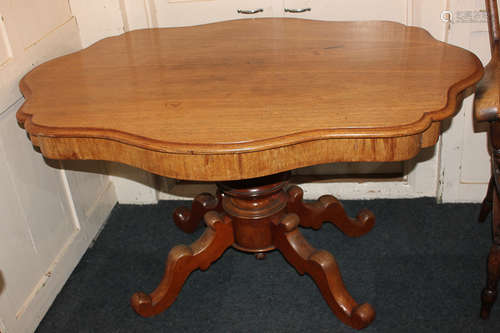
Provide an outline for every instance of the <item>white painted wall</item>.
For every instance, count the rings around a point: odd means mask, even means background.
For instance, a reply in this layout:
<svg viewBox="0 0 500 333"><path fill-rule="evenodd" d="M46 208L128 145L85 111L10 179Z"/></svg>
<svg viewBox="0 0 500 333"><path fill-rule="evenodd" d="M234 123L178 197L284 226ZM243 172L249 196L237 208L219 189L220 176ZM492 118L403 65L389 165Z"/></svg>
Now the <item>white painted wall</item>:
<svg viewBox="0 0 500 333"><path fill-rule="evenodd" d="M113 186L108 177L102 174L102 165L95 163L80 164L75 166L68 162L69 170L64 170L57 161L45 161L41 155L34 150L24 130L19 127L15 118L15 113L24 101L18 88L18 82L24 74L39 64L52 58L81 49L78 27L66 0L17 0L13 1L0 1L0 210L0 327L2 333L14 333L33 332L92 240L102 226L116 200Z"/></svg>

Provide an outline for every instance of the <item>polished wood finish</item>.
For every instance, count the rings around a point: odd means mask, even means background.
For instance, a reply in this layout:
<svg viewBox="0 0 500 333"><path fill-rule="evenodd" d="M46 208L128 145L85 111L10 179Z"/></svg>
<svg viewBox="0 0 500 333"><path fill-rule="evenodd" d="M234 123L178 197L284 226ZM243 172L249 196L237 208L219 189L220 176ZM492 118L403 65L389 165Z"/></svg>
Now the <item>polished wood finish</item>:
<svg viewBox="0 0 500 333"><path fill-rule="evenodd" d="M293 186L288 191L289 196L288 211L297 214L300 219L300 226L305 227L311 227L317 230L321 227L324 222L328 222L332 223L344 233L351 237L358 237L363 235L373 228L375 221L375 217L371 211L367 210L363 210L359 212L357 218L353 219L347 216L342 204L334 196L328 195L321 196L315 203L305 203L303 200L303 192L301 188L297 186Z"/></svg>
<svg viewBox="0 0 500 333"><path fill-rule="evenodd" d="M499 119L498 109L500 104L500 69L499 65L500 55L500 30L498 12L497 0L485 0L488 19L488 27L490 36L491 60L485 68L484 76L477 86L476 91L476 95L474 103L475 117L476 121L494 121Z"/></svg>
<svg viewBox="0 0 500 333"><path fill-rule="evenodd" d="M488 318L492 307L495 302L497 298L497 293L498 283L500 279L500 245L494 243L491 247L488 258L487 274L487 284L482 293L482 305L480 314L481 318L486 319Z"/></svg>
<svg viewBox="0 0 500 333"><path fill-rule="evenodd" d="M171 305L175 300L189 274L196 269L207 270L210 264L220 257L227 248L231 246L234 240L233 235L232 222L229 217L221 215L214 211L205 214L205 220L207 227L203 235L195 242L189 246L179 245L175 247L170 251L166 264L165 274L162 280L156 289L149 295L142 292L135 293L132 297L131 302L132 306L137 313L146 317L150 317L163 311Z"/></svg>
<svg viewBox="0 0 500 333"><path fill-rule="evenodd" d="M217 183L222 199L222 213L211 211L204 215L208 228L199 240L189 247L182 245L176 247L170 252L164 277L156 289L149 295L141 292L133 295L131 302L136 312L147 317L158 313L168 308L174 301L188 275L197 268L206 269L229 245L241 251L257 254L258 259L264 259L264 253L277 249L283 254L289 263L295 267L300 274L307 273L312 277L333 313L346 324L357 329L364 328L374 320L375 312L369 304L358 305L346 290L334 257L326 251L314 249L303 237L297 227L301 224L300 214L307 220L307 224L322 225L314 219L329 219L333 221L343 221L347 219L347 226L341 223L338 227L348 235L360 236L359 228L354 233L350 224L359 222L348 218L342 206L337 204L333 210L327 209L327 214L309 214L301 212L302 203L298 203L296 193L300 190L295 186L288 191L285 190L290 177L290 172L249 180ZM368 227L363 228L363 234L373 227L374 218L371 212L365 211L359 216L368 216Z"/></svg>
<svg viewBox="0 0 500 333"><path fill-rule="evenodd" d="M16 116L46 157L58 159L105 159L129 164L161 175L179 179L218 181L259 177L316 164L343 161L400 161L412 158L424 147L434 145L438 138L440 121L454 114L463 96L462 92L482 78L482 67L477 57L467 51L435 40L425 30L392 22L331 22L284 18L265 18L222 22L192 27L140 30L105 39L82 51L50 61L36 68L22 79L20 87L27 100Z"/></svg>
<svg viewBox="0 0 500 333"><path fill-rule="evenodd" d="M288 182L290 176L289 172L270 176L252 180L223 183L218 184L220 190L224 192L223 205L223 210L230 216L233 221L235 243L233 247L246 252L265 252L276 249L273 243L272 223L278 221L287 206L288 197L284 189Z"/></svg>
<svg viewBox="0 0 500 333"><path fill-rule="evenodd" d="M375 319L375 312L371 305L366 303L358 305L346 290L343 283L337 264L333 256L328 251L314 249L304 238L298 229L300 223L300 219L296 214L292 213L285 216L280 222L276 229L275 236L275 242L276 246L285 257L289 263L293 265L300 274L306 273L310 275L317 285L330 308L337 316L341 320L346 324L356 329L361 329L369 325Z"/></svg>
<svg viewBox="0 0 500 333"><path fill-rule="evenodd" d="M333 22L278 18L227 21L194 27L139 30L102 40L82 51L47 62L27 74L19 83L26 100L16 117L45 157L57 159L91 159L115 161L132 165L153 173L178 179L217 181L220 192L217 199L205 193L196 198L191 209L183 208L174 212L174 221L185 232L194 232L203 215L207 227L200 239L189 246L176 246L169 254L163 279L151 294L136 293L130 301L139 315L150 316L167 309L175 300L189 274L196 269L207 269L229 246L263 257L265 252L278 249L300 274L310 274L333 312L347 325L359 329L367 326L376 316L369 304L358 305L347 292L333 255L308 245L297 226L318 228L328 220L349 236L361 236L373 227L374 215L364 210L354 219L349 218L340 203L333 196L325 196L311 204L303 202L301 189L294 187L286 191L290 170L323 163L365 161L400 161L412 158L423 148L435 145L440 133L440 122L455 113L466 93L482 77L483 69L478 57L467 51L435 40L425 30L392 22Z"/></svg>
<svg viewBox="0 0 500 333"><path fill-rule="evenodd" d="M477 84L474 106L474 113L476 121L495 121L500 119L498 111L500 103L500 65L499 67L500 48L497 41L492 54L492 58L485 68L485 73L483 79Z"/></svg>
<svg viewBox="0 0 500 333"><path fill-rule="evenodd" d="M480 314L481 318L487 319L493 305L497 298L497 286L500 279L500 201L499 197L500 171L499 165L500 161L500 124L493 120L490 125L490 141L492 148L492 175L485 198L481 206L479 217L479 221L484 222L491 211L493 243L488 256L487 275L487 282L486 286L483 290L481 297L482 302Z"/></svg>
<svg viewBox="0 0 500 333"><path fill-rule="evenodd" d="M477 86L474 104L474 113L476 121L490 121L490 127L489 134L492 156L492 175L489 183L487 193L480 208L479 221L484 222L491 211L492 213L492 223L493 243L489 253L487 269L488 273L487 284L482 293L481 297L482 301L480 317L484 319L488 318L492 307L497 297L497 287L500 276L500 202L498 196L500 185L500 125L497 121L500 119L498 110L500 103L500 31L497 0L485 0L488 17L488 24L490 39L491 55L491 59L486 67L484 76Z"/></svg>
<svg viewBox="0 0 500 333"><path fill-rule="evenodd" d="M218 212L222 212L222 199L221 192L218 190L216 197L209 193L201 193L194 198L191 209L184 207L177 208L173 214L174 223L182 230L187 233L192 233L199 227L205 213L213 210Z"/></svg>
<svg viewBox="0 0 500 333"><path fill-rule="evenodd" d="M198 180L206 181L213 180L231 180L240 177L242 179L259 177L265 175L272 170L279 172L312 165L343 161L354 162L361 158L365 161L391 161L406 160L419 153L422 143L432 141L433 146L437 137L425 138L427 132L440 133L434 129L439 129L439 124L420 135L373 139L366 140L362 139L320 140L303 143L299 145L284 146L280 148L248 153L231 154L209 155L199 155L160 153L156 151L143 149L107 139L46 137L39 143L37 137L31 137L33 143L39 146L45 157L56 159L62 158L77 159L93 159L99 156L106 156L106 160L120 162L136 166L153 173L179 179ZM84 142L83 149L75 149L79 144Z"/></svg>
<svg viewBox="0 0 500 333"><path fill-rule="evenodd" d="M490 45L492 52L496 47L497 42L500 38L500 28L498 12L497 0L485 0L486 11L488 18L488 30L490 37Z"/></svg>

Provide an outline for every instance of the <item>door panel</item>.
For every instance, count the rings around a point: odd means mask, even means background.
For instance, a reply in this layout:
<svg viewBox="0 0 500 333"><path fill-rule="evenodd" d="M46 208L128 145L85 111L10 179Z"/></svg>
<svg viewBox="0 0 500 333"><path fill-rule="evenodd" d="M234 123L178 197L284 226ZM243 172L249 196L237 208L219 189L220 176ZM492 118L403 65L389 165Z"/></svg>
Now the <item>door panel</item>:
<svg viewBox="0 0 500 333"><path fill-rule="evenodd" d="M15 185L11 177L10 171L5 163L0 163L0 185L2 190L0 192L0 210L2 214L0 226L0 244L2 244L2 251L0 251L0 271L2 272L3 286L0 296L0 303L7 303L8 300L11 308L15 309L14 313L19 309L24 301L29 295L43 273L42 265L38 262L38 258L32 235L29 228ZM0 160L5 161L6 157L1 140L0 143ZM21 260L28 264L24 265L18 264ZM0 315L6 320L5 315Z"/></svg>
<svg viewBox="0 0 500 333"><path fill-rule="evenodd" d="M33 147L26 137L25 131L18 126L13 112L7 114L0 124L0 132L9 144L4 146L5 157L8 162L11 177L19 197L23 198L21 203L29 229L33 237L34 245L39 256L38 260L41 265L48 267L58 253L65 242L77 228L74 224L67 201L61 171L52 167L48 167L41 155L33 152Z"/></svg>
<svg viewBox="0 0 500 333"><path fill-rule="evenodd" d="M40 40L45 35L56 29L60 24L65 22L71 18L71 12L69 8L67 0L51 0L49 6L45 0L16 0L16 10L17 14L15 18L23 29L19 29L23 47L26 48ZM10 19L14 19L14 17L9 17Z"/></svg>
<svg viewBox="0 0 500 333"><path fill-rule="evenodd" d="M12 57L12 47L9 40L5 25L5 19L1 13L0 14L0 66L1 66L5 65L8 60Z"/></svg>
<svg viewBox="0 0 500 333"><path fill-rule="evenodd" d="M295 13L285 13L285 17L299 17L323 20L338 20L342 21L359 20L389 20L403 23L406 22L407 8L407 0L337 0L333 1L329 0L284 0L283 7L292 9L311 8L311 10L303 13L293 14Z"/></svg>
<svg viewBox="0 0 500 333"><path fill-rule="evenodd" d="M72 14L77 18L81 41L84 48L89 46L97 41L107 37L120 34L124 32L124 24L119 0L69 0Z"/></svg>
<svg viewBox="0 0 500 333"><path fill-rule="evenodd" d="M105 220L115 202L113 195L93 186L99 186L104 179L91 173L79 175L78 192L88 194L79 196L79 202L74 202L64 172L60 170L57 162L45 161L39 152L34 150L24 130L18 127L15 114L23 102L18 86L20 78L35 66L50 59L80 49L81 45L76 20L72 17L67 0L42 1L17 0L13 1L0 1L0 108L0 328L4 332L33 332L94 236ZM76 211L86 207L94 207L85 219L79 220ZM95 203L98 198L102 203Z"/></svg>
<svg viewBox="0 0 500 333"><path fill-rule="evenodd" d="M490 176L490 156L488 150L488 137L487 139L488 124L476 124L474 120L472 109L464 110L464 134L463 149L461 165L461 174L460 181L465 184L470 183L488 183ZM490 60L489 41L489 36L487 31L480 31L479 30L470 32L470 43L468 48L481 58L484 65Z"/></svg>
<svg viewBox="0 0 500 333"><path fill-rule="evenodd" d="M439 190L440 196L444 202L454 202L481 201L484 196L490 175L490 157L488 152L487 135L487 126L475 124L473 117L473 96L469 96L464 102L461 110L454 118L449 127L443 135L440 174L441 178ZM480 22L456 22L449 24L448 39L449 43L468 49L478 55L484 64L490 59L489 45L486 21ZM452 13L456 14L461 11L467 11L478 12L485 9L484 1L472 0L450 0L449 7Z"/></svg>
<svg viewBox="0 0 500 333"><path fill-rule="evenodd" d="M157 19L157 23L159 27L165 27L188 26L227 20L262 17L270 17L274 16L273 7L273 0L224 0L192 1L188 2L182 1L176 1L154 0L154 8L150 8L154 12ZM260 8L264 11L253 14L244 14L236 12L239 10L255 10Z"/></svg>

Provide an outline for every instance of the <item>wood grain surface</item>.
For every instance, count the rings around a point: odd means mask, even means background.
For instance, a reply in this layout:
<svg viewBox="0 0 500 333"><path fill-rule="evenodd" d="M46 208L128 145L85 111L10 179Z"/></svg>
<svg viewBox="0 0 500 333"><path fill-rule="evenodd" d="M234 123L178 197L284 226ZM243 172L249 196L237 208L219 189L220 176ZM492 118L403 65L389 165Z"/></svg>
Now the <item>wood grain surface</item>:
<svg viewBox="0 0 500 333"><path fill-rule="evenodd" d="M488 17L488 29L490 38L491 58L485 69L484 76L478 84L474 104L474 113L476 121L495 121L500 119L498 111L500 103L500 55L500 27L497 2L496 0L485 0L485 4Z"/></svg>
<svg viewBox="0 0 500 333"><path fill-rule="evenodd" d="M500 69L499 65L500 51L499 41L496 41L495 46L492 50L492 58L485 68L484 76L478 84L476 90L476 94L474 102L474 113L476 121L495 121L500 119L498 111L500 103Z"/></svg>
<svg viewBox="0 0 500 333"><path fill-rule="evenodd" d="M500 124L496 121L500 119L498 110L500 103L500 28L497 0L485 0L485 5L488 17L488 28L490 39L491 55L491 59L489 63L486 67L484 76L478 85L474 103L475 111L475 119L478 121L490 121L489 139L491 144L492 166L492 174L485 199L482 204L479 216L479 221L484 222L491 211L492 215L492 227L493 241L488 258L486 287L482 291L481 298L482 302L481 306L480 317L486 319L489 317L491 309L497 298L498 293L497 288L500 277L500 202L499 198L500 178L499 166L500 162Z"/></svg>
<svg viewBox="0 0 500 333"><path fill-rule="evenodd" d="M390 22L331 22L296 19L270 18L229 21L192 27L140 30L105 39L82 51L50 61L34 69L21 80L20 87L27 100L17 115L32 139L46 157L60 159L102 159L125 163L165 176L182 179L219 181L257 177L316 164L343 161L399 161L413 158L421 148L436 144L440 131L440 121L455 114L464 90L479 81L483 72L480 61L471 52L436 41L425 30Z"/></svg>

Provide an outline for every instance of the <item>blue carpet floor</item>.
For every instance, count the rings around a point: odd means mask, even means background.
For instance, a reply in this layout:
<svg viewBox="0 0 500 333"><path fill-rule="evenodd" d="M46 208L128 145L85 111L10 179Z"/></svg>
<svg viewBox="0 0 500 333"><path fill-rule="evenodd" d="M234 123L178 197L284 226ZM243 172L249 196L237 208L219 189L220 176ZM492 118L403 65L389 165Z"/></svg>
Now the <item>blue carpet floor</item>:
<svg viewBox="0 0 500 333"><path fill-rule="evenodd" d="M93 247L88 250L38 328L37 332L255 332L356 332L343 324L332 314L311 278L299 275L277 251L270 253L265 260L256 260L254 256L230 249L205 272L197 271L191 274L174 304L167 311L153 318L141 318L129 307L129 298L136 291L152 291L163 275L164 263L170 248L178 244L189 244L201 234L202 230L190 235L182 233L170 219L173 209L188 202L163 201L156 205L140 206L116 205L107 224ZM469 204L436 204L434 199L347 201L343 204L352 217L364 206L376 214L376 225L370 233L358 239L348 238L328 223L318 231L303 229L303 234L313 246L331 251L335 255L348 290L359 303L370 302L377 312L377 318L364 332L500 332L500 299L494 308L488 321L479 320L480 292L486 280L486 258L491 244L490 221L480 225L476 221L479 205Z"/></svg>

